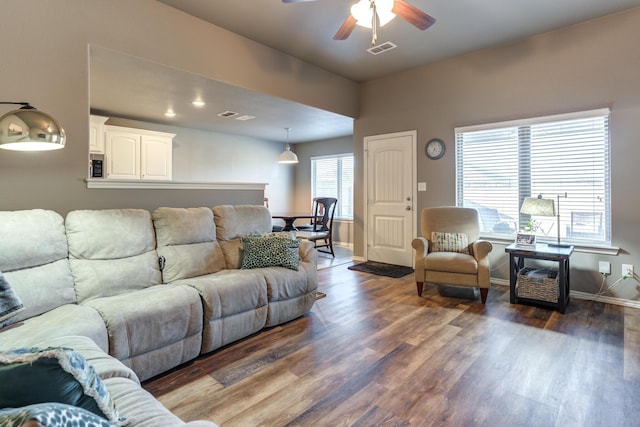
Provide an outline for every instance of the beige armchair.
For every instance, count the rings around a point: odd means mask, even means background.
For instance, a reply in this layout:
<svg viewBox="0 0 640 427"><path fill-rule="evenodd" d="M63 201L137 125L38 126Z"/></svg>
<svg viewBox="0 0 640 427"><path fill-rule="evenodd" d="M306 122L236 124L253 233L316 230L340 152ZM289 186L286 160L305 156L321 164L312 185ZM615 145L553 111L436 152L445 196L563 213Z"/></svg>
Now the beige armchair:
<svg viewBox="0 0 640 427"><path fill-rule="evenodd" d="M418 293L421 297L424 282L458 286L479 287L483 305L486 301L490 282L490 266L488 254L492 251L492 245L489 241L479 240L479 219L477 209L454 207L423 208L421 215L421 236L414 239L411 244L415 250L415 277Z"/></svg>

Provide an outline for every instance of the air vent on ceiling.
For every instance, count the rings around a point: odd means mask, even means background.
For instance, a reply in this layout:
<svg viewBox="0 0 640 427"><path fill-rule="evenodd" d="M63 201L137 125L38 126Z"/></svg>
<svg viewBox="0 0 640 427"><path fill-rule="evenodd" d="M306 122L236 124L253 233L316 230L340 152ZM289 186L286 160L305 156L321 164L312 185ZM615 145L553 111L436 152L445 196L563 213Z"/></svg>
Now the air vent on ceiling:
<svg viewBox="0 0 640 427"><path fill-rule="evenodd" d="M217 115L221 117L233 117L237 115L238 114L237 112L229 111L225 111L218 114Z"/></svg>
<svg viewBox="0 0 640 427"><path fill-rule="evenodd" d="M248 120L255 119L255 116L249 115L242 115L234 118L237 120L244 121Z"/></svg>
<svg viewBox="0 0 640 427"><path fill-rule="evenodd" d="M377 55L379 54L395 48L398 46L391 42L386 42L379 45L370 48L366 50L373 55Z"/></svg>

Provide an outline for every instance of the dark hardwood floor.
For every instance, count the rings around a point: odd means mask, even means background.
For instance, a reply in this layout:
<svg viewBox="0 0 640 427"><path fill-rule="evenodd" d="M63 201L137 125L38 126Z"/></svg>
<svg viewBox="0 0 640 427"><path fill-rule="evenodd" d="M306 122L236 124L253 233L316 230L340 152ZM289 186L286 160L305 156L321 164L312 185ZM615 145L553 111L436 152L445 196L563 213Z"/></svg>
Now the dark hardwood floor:
<svg viewBox="0 0 640 427"><path fill-rule="evenodd" d="M348 262L319 270L320 287L328 296L318 300L308 315L235 343L144 384L147 389L184 420L209 419L223 426L618 426L639 426L640 418L640 310L594 302L572 300L565 315L546 309L509 303L508 287L493 286L485 307L477 300L443 297L434 286L426 285L423 297L418 297L412 275L398 280L347 270Z"/></svg>

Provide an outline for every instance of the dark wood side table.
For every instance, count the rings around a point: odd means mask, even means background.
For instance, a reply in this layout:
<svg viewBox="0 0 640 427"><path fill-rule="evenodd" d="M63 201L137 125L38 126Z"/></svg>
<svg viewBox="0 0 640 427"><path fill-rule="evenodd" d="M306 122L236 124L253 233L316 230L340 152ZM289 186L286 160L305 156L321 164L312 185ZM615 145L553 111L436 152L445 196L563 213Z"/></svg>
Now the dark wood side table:
<svg viewBox="0 0 640 427"><path fill-rule="evenodd" d="M556 247L545 244L538 244L531 246L518 245L514 243L505 248L505 252L509 253L510 261L510 300L511 304L520 302L536 304L557 309L561 313L565 313L565 309L569 302L570 286L570 257L574 250L574 246L564 247ZM559 290L557 303L526 298L518 297L516 290L516 286L519 272L524 266L524 259L537 259L556 262L558 263L558 284Z"/></svg>

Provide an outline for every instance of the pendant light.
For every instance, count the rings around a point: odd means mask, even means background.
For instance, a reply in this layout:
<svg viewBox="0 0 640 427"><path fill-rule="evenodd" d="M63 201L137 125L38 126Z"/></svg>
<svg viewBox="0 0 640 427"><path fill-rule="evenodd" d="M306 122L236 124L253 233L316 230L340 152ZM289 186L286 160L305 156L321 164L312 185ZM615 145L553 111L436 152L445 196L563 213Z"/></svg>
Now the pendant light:
<svg viewBox="0 0 640 427"><path fill-rule="evenodd" d="M289 133L292 128L285 128L287 135L285 151L280 154L278 161L278 163L287 164L294 164L298 163L298 158L295 153L291 151L291 147L289 143Z"/></svg>
<svg viewBox="0 0 640 427"><path fill-rule="evenodd" d="M6 104L23 105L19 109L11 111L0 117L0 148L9 150L24 151L43 151L54 150L64 148L66 137L65 133L59 122L51 116L32 107L29 103L23 102L0 102L0 104Z"/></svg>

